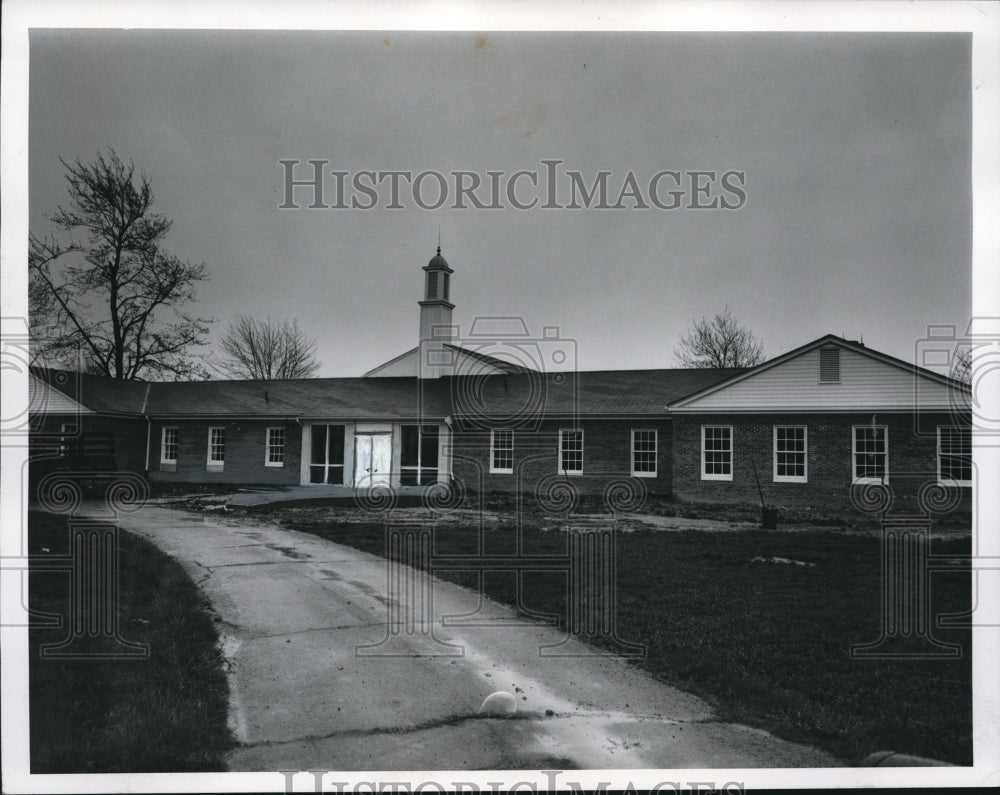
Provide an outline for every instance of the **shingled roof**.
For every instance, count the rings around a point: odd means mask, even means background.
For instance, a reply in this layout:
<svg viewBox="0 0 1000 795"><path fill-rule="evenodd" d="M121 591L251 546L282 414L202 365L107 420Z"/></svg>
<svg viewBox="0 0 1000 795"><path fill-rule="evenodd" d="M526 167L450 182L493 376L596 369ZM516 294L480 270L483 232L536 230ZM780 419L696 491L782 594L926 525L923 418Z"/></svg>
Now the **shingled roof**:
<svg viewBox="0 0 1000 795"><path fill-rule="evenodd" d="M115 415L143 415L149 384L145 382L112 379L104 376L33 367L30 372L46 385L59 391L96 413Z"/></svg>
<svg viewBox="0 0 1000 795"><path fill-rule="evenodd" d="M214 381L153 383L147 413L152 416L223 416L320 418L354 420L400 420L421 417L442 418L448 414L447 405L441 398L443 391L439 384L405 377L387 378L329 378L269 381Z"/></svg>
<svg viewBox="0 0 1000 795"><path fill-rule="evenodd" d="M537 411L549 416L644 416L665 414L667 404L742 372L743 368L707 369L680 369L593 371L507 375L499 374L468 378L440 379L451 382L452 412L457 415L514 416L520 411Z"/></svg>
<svg viewBox="0 0 1000 795"><path fill-rule="evenodd" d="M671 369L502 374L420 380L410 377L378 378L326 378L268 381L224 381L156 382L119 381L98 376L42 371L37 373L44 381L96 412L104 414L164 417L229 417L318 418L352 420L405 420L419 417L442 419L449 415L513 416L522 411L541 412L547 415L628 416L665 414L665 405L743 371L738 369Z"/></svg>

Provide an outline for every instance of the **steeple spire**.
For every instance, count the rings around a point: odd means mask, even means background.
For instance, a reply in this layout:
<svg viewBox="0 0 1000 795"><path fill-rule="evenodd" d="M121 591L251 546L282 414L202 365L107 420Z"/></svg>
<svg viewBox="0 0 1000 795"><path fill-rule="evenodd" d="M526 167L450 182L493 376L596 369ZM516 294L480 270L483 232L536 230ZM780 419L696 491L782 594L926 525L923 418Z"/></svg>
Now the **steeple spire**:
<svg viewBox="0 0 1000 795"><path fill-rule="evenodd" d="M435 255L423 269L426 273L424 299L418 302L420 307L420 378L439 377L453 354L446 347L453 339L456 333L452 321L452 311L455 307L449 300L449 284L450 276L453 272L442 255L439 241Z"/></svg>

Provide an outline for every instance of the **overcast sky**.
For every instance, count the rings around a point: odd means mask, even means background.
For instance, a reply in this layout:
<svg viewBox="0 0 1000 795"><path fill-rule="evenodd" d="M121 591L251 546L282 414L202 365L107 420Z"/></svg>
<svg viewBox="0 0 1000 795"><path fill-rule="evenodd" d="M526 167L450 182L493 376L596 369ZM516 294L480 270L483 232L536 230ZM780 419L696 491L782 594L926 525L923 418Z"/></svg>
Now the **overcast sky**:
<svg viewBox="0 0 1000 795"><path fill-rule="evenodd" d="M444 255L454 270L451 295L463 334L476 316L520 315L535 335L553 324L577 343L580 369L671 367L678 338L694 319L728 308L777 355L832 331L910 361L927 324L967 324L971 308L970 39L967 34L308 32L96 30L33 30L30 41L30 224L36 234L52 229L44 217L66 198L63 160L88 159L110 148L151 175L158 210L175 221L166 246L179 257L207 264L212 279L200 288L197 312L217 318L215 335L238 313L296 319L318 342L322 376L358 375L416 344L423 272L440 236ZM455 209L452 172L538 172L540 188L521 177L515 198L545 202L545 160L559 160L560 204L569 204L568 171L579 171L588 186L605 170L612 205L631 171L643 195L658 171L742 172L744 195L722 193L737 209L690 209L690 188L680 209L638 208L627 198L622 209L515 209L501 190L502 209ZM328 160L327 170L348 171L347 204L353 175L362 171L438 171L452 181L444 207L422 210L405 184L395 211L383 181L373 209L307 209L312 191L296 189L299 210L283 209L285 159L301 160L296 178L311 176L310 159ZM425 204L437 198L437 183L424 183ZM335 201L332 177L325 183L325 203ZM676 186L661 181L661 201Z"/></svg>

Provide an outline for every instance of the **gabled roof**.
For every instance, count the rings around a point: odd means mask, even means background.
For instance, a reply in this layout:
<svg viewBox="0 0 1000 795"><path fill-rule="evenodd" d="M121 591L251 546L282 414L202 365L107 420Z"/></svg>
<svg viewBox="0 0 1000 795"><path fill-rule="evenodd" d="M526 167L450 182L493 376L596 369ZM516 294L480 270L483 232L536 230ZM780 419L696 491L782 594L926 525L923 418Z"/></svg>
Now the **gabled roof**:
<svg viewBox="0 0 1000 795"><path fill-rule="evenodd" d="M29 412L33 414L56 415L71 415L75 416L93 414L94 412L87 408L71 397L54 388L34 373L29 372L28 399Z"/></svg>
<svg viewBox="0 0 1000 795"><path fill-rule="evenodd" d="M503 360L493 356L449 343L446 343L446 347L483 363L501 370L508 373L519 373L538 372L537 369Z"/></svg>
<svg viewBox="0 0 1000 795"><path fill-rule="evenodd" d="M695 403L749 380L757 378L771 370L801 357L819 348L835 347L855 353L886 365L909 376L927 380L941 386L968 392L969 386L959 381L867 347L860 343L848 340L832 334L828 334L820 338L779 356L674 401L669 407L670 411L679 411L692 408Z"/></svg>
<svg viewBox="0 0 1000 795"><path fill-rule="evenodd" d="M444 343L446 347L456 352L460 355L469 357L475 361L481 363L505 373L515 373L536 372L531 368L516 364L473 350L449 343ZM380 371L409 357L414 357L418 355L419 347L414 347L366 372L362 377L371 377Z"/></svg>
<svg viewBox="0 0 1000 795"><path fill-rule="evenodd" d="M82 403L98 413L158 417L223 417L367 420L409 420L481 413L490 417L514 417L536 410L552 416L662 416L669 402L741 371L730 369L669 369L550 373L526 372L420 380L413 377L363 378L327 378L269 381L132 382L72 374L64 380L68 384L78 383Z"/></svg>
<svg viewBox="0 0 1000 795"><path fill-rule="evenodd" d="M112 415L142 415L149 387L147 382L111 379L105 376L39 368L31 368L32 373L41 381L57 390L93 412Z"/></svg>

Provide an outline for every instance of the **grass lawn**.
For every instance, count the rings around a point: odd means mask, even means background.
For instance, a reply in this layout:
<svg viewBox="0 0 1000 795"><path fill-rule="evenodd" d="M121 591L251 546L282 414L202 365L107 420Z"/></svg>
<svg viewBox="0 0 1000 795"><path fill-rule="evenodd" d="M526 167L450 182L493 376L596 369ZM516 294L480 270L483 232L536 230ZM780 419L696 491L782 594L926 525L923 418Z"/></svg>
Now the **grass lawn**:
<svg viewBox="0 0 1000 795"><path fill-rule="evenodd" d="M234 744L227 726L228 689L213 623L203 598L180 565L140 537L119 532L120 587L119 628L125 641L149 644L149 658L101 660L40 658L40 646L65 640L67 628L33 628L30 632L30 748L32 773L74 773L224 771L223 753ZM29 554L43 558L68 554L67 518L33 511L29 513ZM29 604L32 609L67 616L69 600L69 573L35 570L30 575Z"/></svg>
<svg viewBox="0 0 1000 795"><path fill-rule="evenodd" d="M962 645L962 657L953 660L851 659L850 646L878 640L880 623L880 539L870 536L832 532L664 532L641 530L618 537L618 637L646 645L647 654L635 663L661 679L706 698L723 718L766 729L781 737L822 747L851 765L876 750L892 750L967 765L972 763L971 633L966 629L934 629L937 639ZM338 524L336 509L323 512L274 511L283 525L381 555L386 551L382 524ZM555 572L525 572L523 603L529 610L566 615L566 574ZM970 573L966 570L933 573L931 606L935 615L970 609ZM440 525L435 529L434 554L476 553L476 531L460 525ZM537 523L524 533L525 553L563 555L567 537L558 530L543 531ZM513 605L517 594L511 573L486 574L484 587L490 597ZM496 525L487 531L485 554L511 554L514 549L514 530ZM970 542L968 536L932 542L934 554L969 554ZM451 571L437 575L476 588L476 574ZM814 565L755 562L754 557L791 559Z"/></svg>

